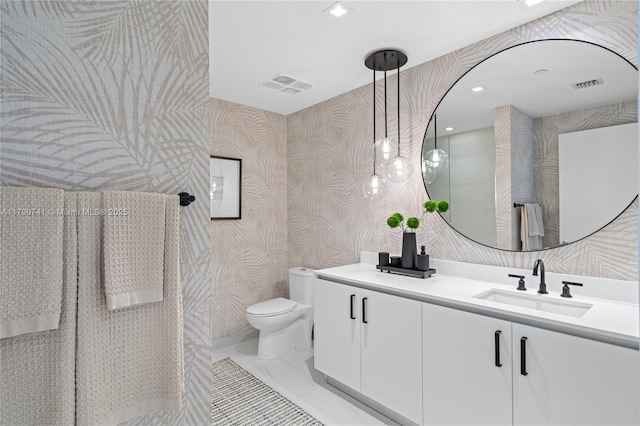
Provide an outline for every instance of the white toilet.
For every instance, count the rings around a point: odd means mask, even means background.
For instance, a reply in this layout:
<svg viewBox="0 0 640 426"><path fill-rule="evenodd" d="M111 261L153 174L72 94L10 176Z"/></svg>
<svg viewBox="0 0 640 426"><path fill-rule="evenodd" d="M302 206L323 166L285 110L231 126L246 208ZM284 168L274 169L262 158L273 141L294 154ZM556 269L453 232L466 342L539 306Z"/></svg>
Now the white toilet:
<svg viewBox="0 0 640 426"><path fill-rule="evenodd" d="M311 347L311 336L313 321L314 277L314 271L303 267L289 268L289 287L290 299L277 298L255 304L247 308L246 315L249 323L255 328L259 330L258 359L264 360L278 358L293 352L307 349Z"/></svg>

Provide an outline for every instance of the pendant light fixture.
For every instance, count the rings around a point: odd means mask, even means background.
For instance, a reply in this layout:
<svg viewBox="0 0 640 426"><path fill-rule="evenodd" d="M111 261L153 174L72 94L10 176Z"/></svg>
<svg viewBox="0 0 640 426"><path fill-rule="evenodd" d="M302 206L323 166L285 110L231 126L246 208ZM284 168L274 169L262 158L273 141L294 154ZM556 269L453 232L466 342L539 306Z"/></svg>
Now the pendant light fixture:
<svg viewBox="0 0 640 426"><path fill-rule="evenodd" d="M405 182L411 174L413 167L409 160L401 155L400 146L400 67L407 63L407 56L402 52L395 50L382 50L373 53L366 58L365 63L366 67L373 70L374 88L374 171L371 184L372 186L375 181L379 186L380 176L375 174L375 169L376 165L384 170L385 178L395 182ZM398 89L397 93L398 131L398 138L397 143L388 137L387 106L387 71L398 69L397 79ZM375 126L375 77L376 71L384 71L384 100L385 134L384 138L376 141Z"/></svg>
<svg viewBox="0 0 640 426"><path fill-rule="evenodd" d="M429 173L432 182L435 178L435 175L447 169L449 164L449 158L447 153L443 150L437 148L437 115L434 113L434 148L426 153L423 160L423 174Z"/></svg>
<svg viewBox="0 0 640 426"><path fill-rule="evenodd" d="M379 198L381 194L381 183L382 179L376 172L376 155L378 147L377 148L376 133L376 87L375 72L374 70L373 83L373 173L370 177L370 181L365 188L365 198L372 199Z"/></svg>

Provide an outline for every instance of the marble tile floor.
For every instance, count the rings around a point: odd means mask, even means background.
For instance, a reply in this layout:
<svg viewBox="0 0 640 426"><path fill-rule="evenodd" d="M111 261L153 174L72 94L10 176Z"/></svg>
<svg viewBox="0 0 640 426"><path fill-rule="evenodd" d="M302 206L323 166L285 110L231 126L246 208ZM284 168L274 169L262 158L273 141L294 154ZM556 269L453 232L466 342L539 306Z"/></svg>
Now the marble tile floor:
<svg viewBox="0 0 640 426"><path fill-rule="evenodd" d="M313 368L313 349L302 351L276 360L262 361L257 359L257 338L252 338L247 340L214 350L213 355L213 362L229 357L238 364L268 385L299 406L327 426L364 426L385 425L398 426L395 422L380 414L340 391L327 384L324 379L324 375Z"/></svg>

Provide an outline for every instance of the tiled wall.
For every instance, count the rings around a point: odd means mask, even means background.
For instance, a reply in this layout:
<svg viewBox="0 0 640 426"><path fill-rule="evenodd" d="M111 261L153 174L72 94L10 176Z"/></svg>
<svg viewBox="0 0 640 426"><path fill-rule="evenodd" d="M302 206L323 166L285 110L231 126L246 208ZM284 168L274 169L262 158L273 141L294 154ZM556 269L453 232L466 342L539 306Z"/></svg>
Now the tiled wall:
<svg viewBox="0 0 640 426"><path fill-rule="evenodd" d="M208 214L209 128L207 0L196 0L187 2L126 0L105 2L89 1L25 1L0 1L0 119L0 185L54 187L70 190L117 189L175 194L186 190L196 196L196 203L181 209L180 243L184 312L185 397L182 410L138 419L133 424L202 425L208 423L210 408L211 303L209 218Z"/></svg>
<svg viewBox="0 0 640 426"><path fill-rule="evenodd" d="M257 302L288 295L287 240L287 134L286 117L281 115L220 100L211 99L211 155L242 158L242 218L238 220L212 220L210 224L213 272L211 279L213 291L213 337L217 338L232 334L249 327L245 315L246 308Z"/></svg>
<svg viewBox="0 0 640 426"><path fill-rule="evenodd" d="M319 268L357 262L359 250L400 252L402 235L387 228L385 218L393 212L417 213L426 195L419 172L420 149L425 128L435 107L451 85L465 72L481 60L507 47L528 41L550 38L564 38L590 41L611 49L637 65L638 2L625 1L587 1L404 71L401 83L401 133L404 149L414 161L414 178L407 184L387 184L386 199L370 203L363 196L365 182L372 172L371 159L372 122L371 118L372 98L371 85L365 86L288 116L288 243L289 265ZM489 248L475 243L463 237L436 216L430 216L427 228L418 233L418 243L424 242L434 258L522 268L530 268L537 257L543 258L549 271L637 281L637 207L637 201L612 224L593 236L568 246L541 252L517 253ZM390 77L389 99L396 99L394 79ZM391 118L391 126L395 126L395 118Z"/></svg>

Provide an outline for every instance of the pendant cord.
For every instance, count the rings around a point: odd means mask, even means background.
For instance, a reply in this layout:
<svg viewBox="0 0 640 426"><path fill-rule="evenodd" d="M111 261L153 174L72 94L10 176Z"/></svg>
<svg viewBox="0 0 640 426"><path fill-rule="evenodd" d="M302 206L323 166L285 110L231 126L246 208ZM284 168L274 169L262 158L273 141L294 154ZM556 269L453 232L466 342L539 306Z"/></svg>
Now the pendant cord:
<svg viewBox="0 0 640 426"><path fill-rule="evenodd" d="M434 149L437 149L437 114L434 114Z"/></svg>
<svg viewBox="0 0 640 426"><path fill-rule="evenodd" d="M373 174L376 175L376 88L375 71L375 67L373 70L373 149Z"/></svg>
<svg viewBox="0 0 640 426"><path fill-rule="evenodd" d="M398 138L397 145L398 143L398 157L402 156L401 155L400 146L400 63L398 62L397 84L397 114L398 120L397 124Z"/></svg>
<svg viewBox="0 0 640 426"><path fill-rule="evenodd" d="M389 137L388 136L387 131L387 72L385 69L384 74L384 106L385 126L385 138Z"/></svg>

